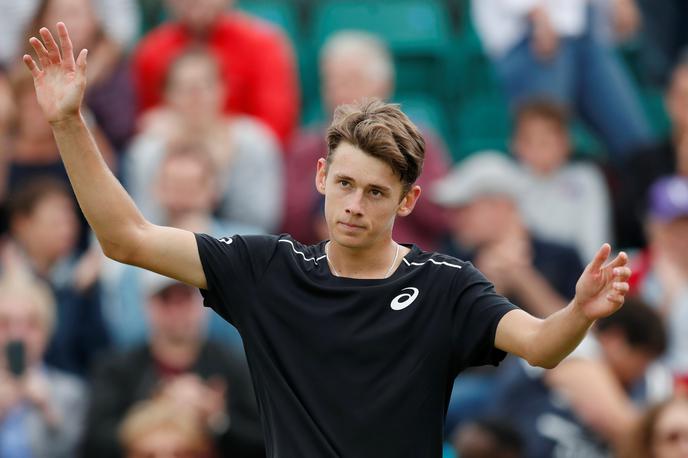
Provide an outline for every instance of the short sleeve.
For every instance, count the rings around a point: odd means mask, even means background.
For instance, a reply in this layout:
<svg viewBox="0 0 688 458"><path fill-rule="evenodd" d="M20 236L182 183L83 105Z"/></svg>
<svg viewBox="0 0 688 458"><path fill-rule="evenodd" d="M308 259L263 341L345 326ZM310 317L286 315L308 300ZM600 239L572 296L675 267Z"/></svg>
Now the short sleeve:
<svg viewBox="0 0 688 458"><path fill-rule="evenodd" d="M466 263L457 275L455 285L457 293L453 309L452 338L455 369L457 373L467 367L491 364L498 365L507 354L494 346L497 326L504 315L517 307L501 295L497 294L492 283L470 263Z"/></svg>
<svg viewBox="0 0 688 458"><path fill-rule="evenodd" d="M237 327L247 307L255 298L256 289L275 252L278 238L274 236L244 236L236 235L229 237L216 238L205 234L195 234L200 258L206 279L208 289L201 289L201 293L204 299L204 305L211 308L232 324Z"/></svg>

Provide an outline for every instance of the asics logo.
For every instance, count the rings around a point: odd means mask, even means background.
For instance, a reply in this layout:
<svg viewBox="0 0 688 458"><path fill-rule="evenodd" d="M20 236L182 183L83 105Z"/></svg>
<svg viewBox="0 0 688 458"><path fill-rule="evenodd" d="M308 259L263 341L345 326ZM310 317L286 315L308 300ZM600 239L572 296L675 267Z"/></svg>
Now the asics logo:
<svg viewBox="0 0 688 458"><path fill-rule="evenodd" d="M414 302L417 297L419 293L419 289L412 287L408 287L403 289L402 288L402 293L393 298L391 302L390 306L393 310L398 311L403 309L409 306ZM403 292L405 291L411 291L409 292Z"/></svg>
<svg viewBox="0 0 688 458"><path fill-rule="evenodd" d="M220 238L219 241L224 243L228 245L232 244L233 243L233 239L230 237L222 237L224 238Z"/></svg>

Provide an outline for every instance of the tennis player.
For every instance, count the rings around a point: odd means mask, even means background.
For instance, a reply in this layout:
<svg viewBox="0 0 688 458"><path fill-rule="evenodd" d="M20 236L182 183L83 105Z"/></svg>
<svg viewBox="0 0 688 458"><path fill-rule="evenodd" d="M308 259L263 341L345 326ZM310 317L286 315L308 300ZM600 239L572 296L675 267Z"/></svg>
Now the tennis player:
<svg viewBox="0 0 688 458"><path fill-rule="evenodd" d="M441 457L443 421L454 378L467 366L497 364L509 351L534 365L551 368L576 347L596 319L609 315L622 306L630 273L624 252L607 262L612 247L604 244L579 279L575 297L565 308L543 320L532 317L495 293L491 283L469 263L395 242L391 235L395 218L410 214L422 191L414 183L422 168L425 144L417 129L396 106L373 101L338 108L328 132L328 155L318 162L315 185L325 197L325 215L331 239L314 246L305 246L286 235L214 238L169 227L157 226L147 222L105 164L79 112L86 83L87 50L81 50L76 60L65 24L58 23L59 46L46 28L30 40L39 62L26 55L23 60L33 75L38 100L52 128L79 203L108 257L166 275L200 288L208 305L241 331L262 417L268 456L281 458L364 457Z"/></svg>

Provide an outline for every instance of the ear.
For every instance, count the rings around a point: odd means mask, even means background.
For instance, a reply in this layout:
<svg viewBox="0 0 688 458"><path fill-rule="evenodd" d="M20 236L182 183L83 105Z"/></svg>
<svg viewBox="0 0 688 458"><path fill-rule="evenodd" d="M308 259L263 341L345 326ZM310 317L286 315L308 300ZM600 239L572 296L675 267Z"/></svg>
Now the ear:
<svg viewBox="0 0 688 458"><path fill-rule="evenodd" d="M316 188L319 193L323 195L325 194L325 189L327 174L327 163L325 158L319 158L317 165L317 170L316 174L315 181Z"/></svg>
<svg viewBox="0 0 688 458"><path fill-rule="evenodd" d="M407 216L411 213L415 206L421 194L421 189L419 185L414 185L407 193L402 199L399 205L397 212L397 216L403 217Z"/></svg>

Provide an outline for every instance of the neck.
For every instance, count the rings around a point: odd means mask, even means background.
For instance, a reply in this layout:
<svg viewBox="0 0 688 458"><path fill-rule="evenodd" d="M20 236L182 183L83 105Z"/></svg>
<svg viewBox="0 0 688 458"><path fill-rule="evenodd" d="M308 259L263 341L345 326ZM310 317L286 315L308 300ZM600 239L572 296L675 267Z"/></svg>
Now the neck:
<svg viewBox="0 0 688 458"><path fill-rule="evenodd" d="M371 247L361 248L350 248L342 245L333 240L329 241L326 247L330 269L335 276L365 279L377 279L386 278L394 272L402 259L410 250L396 243L389 237Z"/></svg>
<svg viewBox="0 0 688 458"><path fill-rule="evenodd" d="M150 346L151 352L155 358L167 365L178 368L183 368L190 367L196 359L200 350L201 342L197 340L179 340L167 339L161 336L152 336Z"/></svg>

